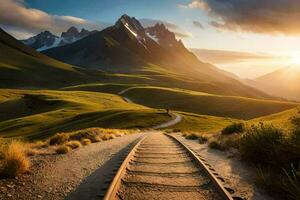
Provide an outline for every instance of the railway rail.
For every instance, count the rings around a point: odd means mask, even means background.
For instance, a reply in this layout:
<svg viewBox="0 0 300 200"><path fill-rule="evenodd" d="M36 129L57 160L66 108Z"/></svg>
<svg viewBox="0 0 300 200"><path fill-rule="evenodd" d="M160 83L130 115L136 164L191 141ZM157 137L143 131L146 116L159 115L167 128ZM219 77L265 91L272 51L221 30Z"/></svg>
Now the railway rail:
<svg viewBox="0 0 300 200"><path fill-rule="evenodd" d="M240 198L233 198L214 175L214 172L210 170L208 166L195 155L189 148L174 137L159 132L146 135L136 143L123 162L121 166L118 170L107 191L103 199L106 200L123 200L132 199L136 200L157 199L170 199L187 200L191 199L220 200L232 200Z"/></svg>

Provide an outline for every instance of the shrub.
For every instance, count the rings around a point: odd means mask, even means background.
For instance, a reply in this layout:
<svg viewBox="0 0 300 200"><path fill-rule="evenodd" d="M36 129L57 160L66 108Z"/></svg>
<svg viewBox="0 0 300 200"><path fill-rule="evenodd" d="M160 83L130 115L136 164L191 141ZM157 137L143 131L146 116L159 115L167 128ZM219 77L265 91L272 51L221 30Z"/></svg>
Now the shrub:
<svg viewBox="0 0 300 200"><path fill-rule="evenodd" d="M69 136L65 133L60 133L55 135L49 139L49 144L52 145L60 145L66 142L67 140L68 142Z"/></svg>
<svg viewBox="0 0 300 200"><path fill-rule="evenodd" d="M104 134L104 129L96 128L90 128L88 129L87 129L75 132L70 134L69 140L75 140L82 141L80 140L87 138L85 139L90 139L92 143L99 142L100 142L103 140L99 137Z"/></svg>
<svg viewBox="0 0 300 200"><path fill-rule="evenodd" d="M189 140L195 140L199 138L199 136L197 134L193 133L189 134L187 134L185 138Z"/></svg>
<svg viewBox="0 0 300 200"><path fill-rule="evenodd" d="M182 135L184 137L186 137L188 134L186 132L182 132L181 136Z"/></svg>
<svg viewBox="0 0 300 200"><path fill-rule="evenodd" d="M242 157L246 160L251 161L258 164L270 164L275 165L283 159L282 154L286 145L285 141L284 134L280 129L276 128L271 125L265 125L261 124L260 126L253 126L247 130L245 134L241 137L239 147L240 152Z"/></svg>
<svg viewBox="0 0 300 200"><path fill-rule="evenodd" d="M69 148L75 149L80 148L82 146L80 142L78 141L70 141L66 143L66 146L71 147Z"/></svg>
<svg viewBox="0 0 300 200"><path fill-rule="evenodd" d="M215 149L222 151L226 150L228 148L220 142L215 140L214 140L210 142L209 145L210 148Z"/></svg>
<svg viewBox="0 0 300 200"><path fill-rule="evenodd" d="M296 200L300 199L300 169L297 170L293 165L289 171L285 170L284 171L284 172L286 176L288 181L285 184L285 190L286 190L289 195L290 193L290 198Z"/></svg>
<svg viewBox="0 0 300 200"><path fill-rule="evenodd" d="M71 149L69 146L63 145L61 146L60 146L56 149L56 153L60 154L64 154L68 153Z"/></svg>
<svg viewBox="0 0 300 200"><path fill-rule="evenodd" d="M108 140L116 138L116 136L112 134L108 133L104 135L103 135L101 139L105 141L106 140Z"/></svg>
<svg viewBox="0 0 300 200"><path fill-rule="evenodd" d="M38 150L30 148L29 147L26 151L26 155L29 156L33 156L39 153Z"/></svg>
<svg viewBox="0 0 300 200"><path fill-rule="evenodd" d="M237 133L241 133L245 131L245 125L242 123L234 123L226 127L222 130L222 134L228 135L229 134Z"/></svg>
<svg viewBox="0 0 300 200"><path fill-rule="evenodd" d="M81 142L81 144L85 146L91 144L92 143L90 139L84 138L86 139L82 139Z"/></svg>
<svg viewBox="0 0 300 200"><path fill-rule="evenodd" d="M30 166L30 163L26 155L26 148L24 144L20 142L16 141L12 141L9 145L5 151L3 152L4 158L3 166L1 174L5 177L15 178L18 174L20 174L24 173L28 171Z"/></svg>
<svg viewBox="0 0 300 200"><path fill-rule="evenodd" d="M103 141L99 136L96 136L92 142L95 143Z"/></svg>
<svg viewBox="0 0 300 200"><path fill-rule="evenodd" d="M201 144L203 144L207 142L209 140L205 137L200 135L198 138L198 142Z"/></svg>
<svg viewBox="0 0 300 200"><path fill-rule="evenodd" d="M179 129L173 129L174 134L176 132L181 132L183 130Z"/></svg>

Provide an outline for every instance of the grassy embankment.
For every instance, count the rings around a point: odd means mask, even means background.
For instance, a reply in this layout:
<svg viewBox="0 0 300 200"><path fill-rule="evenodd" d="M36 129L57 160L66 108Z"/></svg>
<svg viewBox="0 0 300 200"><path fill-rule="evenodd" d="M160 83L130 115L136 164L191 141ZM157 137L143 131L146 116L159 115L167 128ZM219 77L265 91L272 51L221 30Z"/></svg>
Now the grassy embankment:
<svg viewBox="0 0 300 200"><path fill-rule="evenodd" d="M0 90L0 136L6 138L16 138L18 137L30 139L40 139L48 137L58 132L65 131L73 131L90 127L119 128L137 128L150 127L170 120L170 117L163 111L149 108L140 105L127 103L120 97L115 95L103 93L74 91L70 92L65 91L35 90Z"/></svg>

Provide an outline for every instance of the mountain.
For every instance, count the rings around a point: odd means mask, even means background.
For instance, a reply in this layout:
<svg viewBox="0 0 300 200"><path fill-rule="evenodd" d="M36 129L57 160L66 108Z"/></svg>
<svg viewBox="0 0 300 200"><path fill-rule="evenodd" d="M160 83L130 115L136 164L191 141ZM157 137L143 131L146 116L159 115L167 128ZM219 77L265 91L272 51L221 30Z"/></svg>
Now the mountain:
<svg viewBox="0 0 300 200"><path fill-rule="evenodd" d="M25 40L22 40L23 43L37 50L38 51L42 51L47 49L72 43L89 35L96 32L97 31L89 31L85 29L83 29L79 32L77 28L73 27L70 27L66 32L62 32L61 36L59 37L55 35L48 31L46 31L42 32L35 36L29 38Z"/></svg>
<svg viewBox="0 0 300 200"><path fill-rule="evenodd" d="M163 86L176 87L218 94L237 95L251 97L268 98L271 97L255 89L245 85L239 81L231 77L225 72L210 64L199 61L195 55L186 49L182 41L176 39L175 34L171 32L162 24L156 24L154 27L144 28L138 20L133 17L123 15L114 25L94 34L88 36L71 44L49 49L41 52L58 60L85 68L94 68L102 70L109 73L115 73L138 74L148 77L148 83Z"/></svg>
<svg viewBox="0 0 300 200"><path fill-rule="evenodd" d="M286 67L260 77L251 82L252 85L272 95L280 97L287 99L300 101L300 65L296 65L294 66Z"/></svg>
<svg viewBox="0 0 300 200"><path fill-rule="evenodd" d="M25 45L2 30L0 28L0 88L30 88L34 87L45 88L50 88L63 86L91 81L96 81L95 77L89 75L90 72L84 69L66 64L48 57Z"/></svg>

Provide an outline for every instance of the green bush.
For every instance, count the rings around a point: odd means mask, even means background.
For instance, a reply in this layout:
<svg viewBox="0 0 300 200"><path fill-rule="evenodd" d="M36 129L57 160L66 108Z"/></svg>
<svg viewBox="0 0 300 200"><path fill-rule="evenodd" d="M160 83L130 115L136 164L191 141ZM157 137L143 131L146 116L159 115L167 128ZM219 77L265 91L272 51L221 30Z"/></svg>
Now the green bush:
<svg viewBox="0 0 300 200"><path fill-rule="evenodd" d="M191 140L195 140L199 138L199 136L197 134L193 133L189 134L188 133L185 137L186 139Z"/></svg>
<svg viewBox="0 0 300 200"><path fill-rule="evenodd" d="M259 164L275 165L279 163L283 158L284 148L286 146L286 142L285 137L283 131L271 125L265 125L261 124L260 126L253 126L247 130L245 134L241 137L240 141L239 148L242 158L249 161Z"/></svg>
<svg viewBox="0 0 300 200"><path fill-rule="evenodd" d="M298 169L294 168L293 164L291 168L289 171L285 170L284 171L284 172L286 176L288 181L285 184L285 189L289 195L290 198L295 200L299 200L300 198L300 168Z"/></svg>
<svg viewBox="0 0 300 200"><path fill-rule="evenodd" d="M210 142L209 145L210 148L215 149L222 151L225 151L227 148L224 144L219 141L214 140Z"/></svg>
<svg viewBox="0 0 300 200"><path fill-rule="evenodd" d="M242 123L234 123L226 127L222 130L222 134L228 135L229 134L237 133L241 133L245 131L245 125Z"/></svg>

